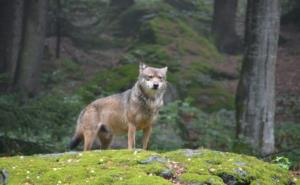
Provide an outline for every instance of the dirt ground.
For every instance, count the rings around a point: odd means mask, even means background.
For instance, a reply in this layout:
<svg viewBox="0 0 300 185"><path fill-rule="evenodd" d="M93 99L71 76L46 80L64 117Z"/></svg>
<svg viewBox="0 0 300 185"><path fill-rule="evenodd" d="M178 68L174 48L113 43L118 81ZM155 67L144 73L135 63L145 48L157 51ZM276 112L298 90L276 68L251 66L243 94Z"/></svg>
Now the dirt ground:
<svg viewBox="0 0 300 185"><path fill-rule="evenodd" d="M279 122L291 121L296 123L300 123L300 116L296 112L299 107L300 95L300 45L300 30L294 26L290 26L282 26L280 36L280 43L278 51L278 57L276 69L276 100L277 111L276 120Z"/></svg>

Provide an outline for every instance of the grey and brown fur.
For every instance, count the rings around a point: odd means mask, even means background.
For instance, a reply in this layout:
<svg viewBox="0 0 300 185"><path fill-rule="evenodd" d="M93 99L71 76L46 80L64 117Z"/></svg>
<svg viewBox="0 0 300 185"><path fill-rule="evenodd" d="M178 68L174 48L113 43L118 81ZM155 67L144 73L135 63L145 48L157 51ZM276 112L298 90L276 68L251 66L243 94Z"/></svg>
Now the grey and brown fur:
<svg viewBox="0 0 300 185"><path fill-rule="evenodd" d="M98 137L101 143L101 148L104 149L108 148L112 140L114 135L118 135L128 133L128 149L132 149L135 148L135 135L137 130L142 130L144 135L142 143L143 145L143 149L147 149L149 140L152 130L152 126L158 116L159 109L163 104L163 98L167 85L166 79L167 67L163 68L155 68L140 63L138 80L132 88L122 93L98 99L91 103L86 108L82 110L77 121L77 125L75 133L69 146L73 148L80 143L82 139L84 142L84 150L90 150L94 141Z"/></svg>

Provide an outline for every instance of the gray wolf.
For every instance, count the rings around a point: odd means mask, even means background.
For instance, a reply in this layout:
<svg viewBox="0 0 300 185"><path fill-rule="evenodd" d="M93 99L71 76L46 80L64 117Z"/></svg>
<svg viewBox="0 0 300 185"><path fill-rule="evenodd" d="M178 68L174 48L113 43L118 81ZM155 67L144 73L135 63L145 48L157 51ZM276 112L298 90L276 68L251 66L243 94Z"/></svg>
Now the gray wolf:
<svg viewBox="0 0 300 185"><path fill-rule="evenodd" d="M143 149L147 149L150 136L152 131L152 127L158 116L159 110L163 105L163 97L167 87L166 75L167 73L167 67L159 68L151 67L141 63L139 67L139 73L138 80L132 88L122 93L95 100L82 110L77 121L75 133L71 141L70 146L71 149L75 147L83 140L84 142L84 150L91 150L94 140L98 137L101 143L101 149L106 149L109 147L114 135L118 135L128 133L128 149L132 149L135 148L135 139L136 131L141 130L143 131L143 141L142 139Z"/></svg>

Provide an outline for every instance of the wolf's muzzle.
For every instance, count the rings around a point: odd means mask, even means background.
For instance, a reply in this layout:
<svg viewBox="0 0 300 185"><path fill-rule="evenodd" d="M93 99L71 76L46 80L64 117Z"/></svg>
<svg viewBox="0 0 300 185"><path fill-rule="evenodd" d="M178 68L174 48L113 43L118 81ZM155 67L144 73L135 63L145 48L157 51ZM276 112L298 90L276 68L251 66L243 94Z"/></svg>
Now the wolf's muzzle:
<svg viewBox="0 0 300 185"><path fill-rule="evenodd" d="M153 89L157 90L159 86L159 84L153 84Z"/></svg>

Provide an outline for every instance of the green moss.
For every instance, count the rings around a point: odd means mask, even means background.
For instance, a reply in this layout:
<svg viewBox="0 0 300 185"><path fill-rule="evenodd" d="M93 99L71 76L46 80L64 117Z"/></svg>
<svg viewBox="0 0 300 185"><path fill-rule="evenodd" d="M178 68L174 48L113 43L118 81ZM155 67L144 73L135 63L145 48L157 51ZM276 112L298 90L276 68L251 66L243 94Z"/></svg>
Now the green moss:
<svg viewBox="0 0 300 185"><path fill-rule="evenodd" d="M247 156L243 155L238 155L231 153L226 153L214 151L204 150L199 150L193 153L185 151L177 151L168 153L168 157L177 161L184 163L186 168L186 173L195 173L201 175L214 175L222 178L226 184L226 179L235 181L242 184L249 184L254 181L261 182L268 182L268 185L282 185L287 184L290 178L287 170L285 170L276 165L270 164L259 160L254 157Z"/></svg>
<svg viewBox="0 0 300 185"><path fill-rule="evenodd" d="M254 185L258 183L266 185L288 185L292 179L287 170L282 169L276 165L270 164L249 156L206 150L201 150L181 150L159 154L154 152L148 151L111 150L76 153L70 153L47 155L4 157L0 158L0 166L9 172L9 184L43 184L47 185L58 184L115 184L172 184L171 182L159 176L160 172L165 169L169 169L173 170L170 164L175 162L186 170L178 178L182 183L187 184L192 183L218 185L226 184L229 178L241 184L249 184ZM147 163L141 163L140 161L148 160L150 156L157 156L164 157L166 161L154 161Z"/></svg>
<svg viewBox="0 0 300 185"><path fill-rule="evenodd" d="M223 181L220 177L211 175L200 175L192 173L184 173L184 174L180 176L180 180L185 183L190 184L196 184L203 185L207 184L214 185L225 185Z"/></svg>
<svg viewBox="0 0 300 185"><path fill-rule="evenodd" d="M179 84L185 88L181 88L181 92L184 96L193 97L195 105L204 110L208 112L218 111L223 108L230 110L234 110L234 96L225 86L223 80L218 80L214 78L215 71L211 64L204 62L198 62L194 61L187 68L183 68L177 77L174 82L181 83Z"/></svg>
<svg viewBox="0 0 300 185"><path fill-rule="evenodd" d="M177 45L177 49L179 54L183 55L190 54L197 55L202 58L207 60L211 60L213 58L220 60L220 55L216 49L213 43L203 36L201 33L197 32L189 25L184 20L176 18L172 18L165 16L158 16L143 24L140 30L139 35L139 42L144 42L151 44L157 44L163 46L173 45Z"/></svg>
<svg viewBox="0 0 300 185"><path fill-rule="evenodd" d="M161 163L157 162L153 162L153 163L146 165L140 165L147 174L152 174L159 175L162 171L166 169L165 165L164 165Z"/></svg>

